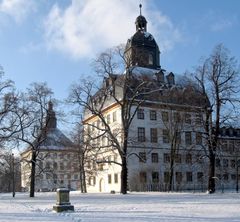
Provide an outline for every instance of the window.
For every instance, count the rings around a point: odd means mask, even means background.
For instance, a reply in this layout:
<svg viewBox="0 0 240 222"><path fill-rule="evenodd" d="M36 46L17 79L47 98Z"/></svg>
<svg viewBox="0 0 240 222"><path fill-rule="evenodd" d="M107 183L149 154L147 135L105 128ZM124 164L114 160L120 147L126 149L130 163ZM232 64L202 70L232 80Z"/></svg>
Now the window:
<svg viewBox="0 0 240 222"><path fill-rule="evenodd" d="M51 166L50 162L46 162L46 169L50 169L51 167Z"/></svg>
<svg viewBox="0 0 240 222"><path fill-rule="evenodd" d="M152 172L152 182L155 183L159 183L159 173L157 172Z"/></svg>
<svg viewBox="0 0 240 222"><path fill-rule="evenodd" d="M111 156L108 156L108 165L111 165Z"/></svg>
<svg viewBox="0 0 240 222"><path fill-rule="evenodd" d="M235 160L231 160L231 167L234 168L236 167L236 161Z"/></svg>
<svg viewBox="0 0 240 222"><path fill-rule="evenodd" d="M164 172L164 183L169 183L170 177L170 173L168 172Z"/></svg>
<svg viewBox="0 0 240 222"><path fill-rule="evenodd" d="M180 144L181 142L181 132L176 132L176 138L177 144Z"/></svg>
<svg viewBox="0 0 240 222"><path fill-rule="evenodd" d="M117 119L116 111L114 111L113 114L113 121L114 123Z"/></svg>
<svg viewBox="0 0 240 222"><path fill-rule="evenodd" d="M200 114L196 114L195 119L195 123L199 125L202 123L202 115Z"/></svg>
<svg viewBox="0 0 240 222"><path fill-rule="evenodd" d="M177 163L181 163L181 154L176 154L175 157L175 162Z"/></svg>
<svg viewBox="0 0 240 222"><path fill-rule="evenodd" d="M187 124L191 124L191 114L187 113L185 113L185 123Z"/></svg>
<svg viewBox="0 0 240 222"><path fill-rule="evenodd" d="M58 165L57 162L54 162L53 165L54 170L57 170L58 169Z"/></svg>
<svg viewBox="0 0 240 222"><path fill-rule="evenodd" d="M169 163L170 161L170 154L166 153L164 153L164 163Z"/></svg>
<svg viewBox="0 0 240 222"><path fill-rule="evenodd" d="M108 184L111 184L112 183L112 179L111 174L108 174Z"/></svg>
<svg viewBox="0 0 240 222"><path fill-rule="evenodd" d="M196 132L196 144L198 145L202 145L202 133L200 132Z"/></svg>
<svg viewBox="0 0 240 222"><path fill-rule="evenodd" d="M78 180L78 174L74 174L74 180Z"/></svg>
<svg viewBox="0 0 240 222"><path fill-rule="evenodd" d="M147 181L147 176L146 172L140 172L139 176L140 178L140 183L146 183Z"/></svg>
<svg viewBox="0 0 240 222"><path fill-rule="evenodd" d="M162 118L163 122L168 122L169 121L169 117L168 112L164 111L162 113Z"/></svg>
<svg viewBox="0 0 240 222"><path fill-rule="evenodd" d="M186 163L188 164L192 164L192 155L190 154L186 154Z"/></svg>
<svg viewBox="0 0 240 222"><path fill-rule="evenodd" d="M176 181L178 184L182 182L182 172L177 172L175 173L176 179Z"/></svg>
<svg viewBox="0 0 240 222"><path fill-rule="evenodd" d="M228 159L223 159L223 167L228 167L229 163L228 165Z"/></svg>
<svg viewBox="0 0 240 222"><path fill-rule="evenodd" d="M230 176L226 173L224 174L223 175L223 179L226 181L228 181L229 177Z"/></svg>
<svg viewBox="0 0 240 222"><path fill-rule="evenodd" d="M137 119L144 119L144 109L138 109L137 112Z"/></svg>
<svg viewBox="0 0 240 222"><path fill-rule="evenodd" d="M110 114L108 114L106 120L107 124L110 124Z"/></svg>
<svg viewBox="0 0 240 222"><path fill-rule="evenodd" d="M197 181L199 182L203 182L203 172L197 172Z"/></svg>
<svg viewBox="0 0 240 222"><path fill-rule="evenodd" d="M191 145L192 143L192 139L191 132L185 132L185 144L187 145Z"/></svg>
<svg viewBox="0 0 240 222"><path fill-rule="evenodd" d="M155 110L150 110L150 120L157 120L157 114Z"/></svg>
<svg viewBox="0 0 240 222"><path fill-rule="evenodd" d="M139 162L146 162L146 153L144 152L139 152Z"/></svg>
<svg viewBox="0 0 240 222"><path fill-rule="evenodd" d="M168 130L163 129L163 143L169 143L169 134Z"/></svg>
<svg viewBox="0 0 240 222"><path fill-rule="evenodd" d="M138 130L138 142L145 142L145 128L141 127L139 127Z"/></svg>
<svg viewBox="0 0 240 222"><path fill-rule="evenodd" d="M149 64L149 65L153 65L153 56L150 52L149 57L149 62L148 60Z"/></svg>
<svg viewBox="0 0 240 222"><path fill-rule="evenodd" d="M158 163L158 153L152 153L151 155L152 163Z"/></svg>
<svg viewBox="0 0 240 222"><path fill-rule="evenodd" d="M215 163L216 167L220 167L221 166L221 162L219 158L216 159L216 165Z"/></svg>
<svg viewBox="0 0 240 222"><path fill-rule="evenodd" d="M118 174L114 174L114 183L118 183Z"/></svg>
<svg viewBox="0 0 240 222"><path fill-rule="evenodd" d="M64 170L64 166L63 162L60 162L60 170Z"/></svg>
<svg viewBox="0 0 240 222"><path fill-rule="evenodd" d="M158 142L157 133L157 128L151 128L150 131L151 143L157 143Z"/></svg>
<svg viewBox="0 0 240 222"><path fill-rule="evenodd" d="M186 176L187 182L192 182L193 181L192 178L192 172L186 172Z"/></svg>
<svg viewBox="0 0 240 222"><path fill-rule="evenodd" d="M174 112L173 115L174 122L175 122L179 123L181 118L180 117L180 113Z"/></svg>
<svg viewBox="0 0 240 222"><path fill-rule="evenodd" d="M232 180L236 180L236 174L231 174L231 178Z"/></svg>

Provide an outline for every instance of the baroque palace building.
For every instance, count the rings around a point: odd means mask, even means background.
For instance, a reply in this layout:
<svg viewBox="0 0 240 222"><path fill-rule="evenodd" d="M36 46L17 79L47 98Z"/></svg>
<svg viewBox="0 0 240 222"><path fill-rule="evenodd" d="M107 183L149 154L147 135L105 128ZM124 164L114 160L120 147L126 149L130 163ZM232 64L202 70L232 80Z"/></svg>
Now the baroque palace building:
<svg viewBox="0 0 240 222"><path fill-rule="evenodd" d="M204 129L203 125L205 117L202 108L208 104L201 96L199 92L190 86L176 83L174 74L163 69L160 64L160 53L159 48L153 36L147 30L147 20L140 13L135 22L136 28L136 32L127 42L125 50L125 57L131 60L130 65L131 75L138 79L148 79L151 83L152 90L157 91L144 99L137 111L130 126L127 156L128 180L128 191L146 191L189 190L200 190L204 191L207 189L208 173L208 162L207 153L204 136ZM121 159L116 149L109 149L111 146L107 133L101 136L101 126L103 126L100 119L86 108L83 123L86 131L94 138L91 142L95 148L92 152L96 152L97 160L89 160L86 167L90 170L91 174L87 176L88 192L103 192L120 191L121 177L121 167L115 162L121 162ZM240 130L236 130L231 129L222 129L220 150L217 155L216 168L216 188L235 188L238 180L238 154L235 153L239 149L240 135ZM102 112L107 123L113 132L119 131L116 135L121 142L121 130L122 125L121 110L119 106L110 94L102 107ZM115 94L121 97L123 92L123 88L119 87L115 84L123 79L124 74L114 76L114 78L105 78L101 90L114 88ZM96 93L95 98L101 102L101 93Z"/></svg>

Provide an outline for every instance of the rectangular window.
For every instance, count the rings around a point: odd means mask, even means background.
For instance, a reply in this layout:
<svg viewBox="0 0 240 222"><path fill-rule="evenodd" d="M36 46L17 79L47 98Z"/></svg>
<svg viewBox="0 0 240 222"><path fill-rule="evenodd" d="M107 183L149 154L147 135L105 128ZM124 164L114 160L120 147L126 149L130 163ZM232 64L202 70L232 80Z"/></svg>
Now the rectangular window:
<svg viewBox="0 0 240 222"><path fill-rule="evenodd" d="M108 174L108 184L111 184L112 183L112 179L111 174Z"/></svg>
<svg viewBox="0 0 240 222"><path fill-rule="evenodd" d="M192 155L190 154L186 154L186 163L188 164L192 164Z"/></svg>
<svg viewBox="0 0 240 222"><path fill-rule="evenodd" d="M158 141L157 132L157 128L151 128L150 131L151 143L157 143Z"/></svg>
<svg viewBox="0 0 240 222"><path fill-rule="evenodd" d="M219 158L217 158L216 161L215 165L217 166L215 167L221 167L221 162Z"/></svg>
<svg viewBox="0 0 240 222"><path fill-rule="evenodd" d="M175 173L176 179L176 181L178 184L182 182L182 172L177 172Z"/></svg>
<svg viewBox="0 0 240 222"><path fill-rule="evenodd" d="M145 164L146 160L146 153L144 152L139 152L139 162L144 162Z"/></svg>
<svg viewBox="0 0 240 222"><path fill-rule="evenodd" d="M230 176L226 173L224 174L223 175L223 179L226 181L228 181L229 177Z"/></svg>
<svg viewBox="0 0 240 222"><path fill-rule="evenodd" d="M115 110L113 113L113 122L117 121L117 117L116 112Z"/></svg>
<svg viewBox="0 0 240 222"><path fill-rule="evenodd" d="M234 168L236 167L236 161L235 160L231 160L231 167Z"/></svg>
<svg viewBox="0 0 240 222"><path fill-rule="evenodd" d="M108 114L106 120L107 124L110 124L110 114Z"/></svg>
<svg viewBox="0 0 240 222"><path fill-rule="evenodd" d="M164 153L164 163L169 163L170 161L170 154L166 153Z"/></svg>
<svg viewBox="0 0 240 222"><path fill-rule="evenodd" d="M197 172L197 181L199 182L203 182L203 172Z"/></svg>
<svg viewBox="0 0 240 222"><path fill-rule="evenodd" d="M145 142L145 128L141 127L138 127L138 142Z"/></svg>
<svg viewBox="0 0 240 222"><path fill-rule="evenodd" d="M150 120L157 120L157 112L154 110L150 110Z"/></svg>
<svg viewBox="0 0 240 222"><path fill-rule="evenodd" d="M186 176L187 182L192 182L193 181L192 178L192 172L186 172Z"/></svg>
<svg viewBox="0 0 240 222"><path fill-rule="evenodd" d="M181 154L176 154L175 157L175 162L177 163L181 163Z"/></svg>
<svg viewBox="0 0 240 222"><path fill-rule="evenodd" d="M114 174L114 183L118 183L118 174Z"/></svg>
<svg viewBox="0 0 240 222"><path fill-rule="evenodd" d="M138 109L137 112L137 119L144 119L144 109Z"/></svg>
<svg viewBox="0 0 240 222"><path fill-rule="evenodd" d="M169 120L169 116L168 112L164 111L160 114L162 114L162 121L164 122L168 122Z"/></svg>
<svg viewBox="0 0 240 222"><path fill-rule="evenodd" d="M164 183L169 183L170 177L170 173L168 172L164 172Z"/></svg>
<svg viewBox="0 0 240 222"><path fill-rule="evenodd" d="M185 144L187 145L191 145L192 143L192 139L191 132L185 132Z"/></svg>
<svg viewBox="0 0 240 222"><path fill-rule="evenodd" d="M157 172L152 172L152 182L155 183L159 183L159 173Z"/></svg>
<svg viewBox="0 0 240 222"><path fill-rule="evenodd" d="M147 181L147 176L146 172L140 172L139 176L140 178L140 183L146 183Z"/></svg>
<svg viewBox="0 0 240 222"><path fill-rule="evenodd" d="M158 163L158 153L152 153L151 155L152 163Z"/></svg>
<svg viewBox="0 0 240 222"><path fill-rule="evenodd" d="M228 165L228 159L223 159L223 167L228 167L229 163Z"/></svg>
<svg viewBox="0 0 240 222"><path fill-rule="evenodd" d="M163 130L163 143L169 143L169 134L168 130L164 129Z"/></svg>
<svg viewBox="0 0 240 222"><path fill-rule="evenodd" d="M231 174L231 178L232 180L236 180L236 174Z"/></svg>
<svg viewBox="0 0 240 222"><path fill-rule="evenodd" d="M202 114L196 114L195 118L195 122L198 126L199 125L202 123Z"/></svg>
<svg viewBox="0 0 240 222"><path fill-rule="evenodd" d="M200 132L196 132L196 144L198 145L202 145L202 133Z"/></svg>
<svg viewBox="0 0 240 222"><path fill-rule="evenodd" d="M181 113L174 112L173 115L174 122L175 122L179 123L181 119L180 114Z"/></svg>
<svg viewBox="0 0 240 222"><path fill-rule="evenodd" d="M191 114L187 113L185 113L185 123L187 124L191 124Z"/></svg>

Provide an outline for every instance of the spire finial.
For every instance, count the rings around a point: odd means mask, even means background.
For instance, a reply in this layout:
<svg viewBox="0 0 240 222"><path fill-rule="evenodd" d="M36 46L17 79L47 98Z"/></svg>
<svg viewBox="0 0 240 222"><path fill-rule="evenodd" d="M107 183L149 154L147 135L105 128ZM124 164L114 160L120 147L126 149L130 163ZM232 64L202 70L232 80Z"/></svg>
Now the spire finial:
<svg viewBox="0 0 240 222"><path fill-rule="evenodd" d="M139 4L140 11L140 15L142 15L141 12L142 4Z"/></svg>

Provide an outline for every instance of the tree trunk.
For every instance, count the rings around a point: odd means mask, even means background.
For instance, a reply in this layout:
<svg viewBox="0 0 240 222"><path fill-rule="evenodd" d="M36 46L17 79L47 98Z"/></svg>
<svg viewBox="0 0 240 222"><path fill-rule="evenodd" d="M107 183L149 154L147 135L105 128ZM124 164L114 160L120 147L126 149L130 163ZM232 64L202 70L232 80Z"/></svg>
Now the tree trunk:
<svg viewBox="0 0 240 222"><path fill-rule="evenodd" d="M128 175L127 164L127 160L125 156L123 156L122 159L122 163L121 178L121 193L123 194L127 194L127 183Z"/></svg>
<svg viewBox="0 0 240 222"><path fill-rule="evenodd" d="M210 152L209 156L210 154L209 161L210 161L209 166L209 172L208 187L208 192L211 194L215 192L215 177L214 179L215 175L215 156L213 152Z"/></svg>
<svg viewBox="0 0 240 222"><path fill-rule="evenodd" d="M35 178L36 162L36 155L35 151L33 151L32 156L31 165L32 165L31 169L30 182L30 197L34 197L35 189Z"/></svg>
<svg viewBox="0 0 240 222"><path fill-rule="evenodd" d="M173 189L173 172L174 166L173 168L174 162L173 157L171 157L170 165L170 169L169 182L168 191L172 191Z"/></svg>

